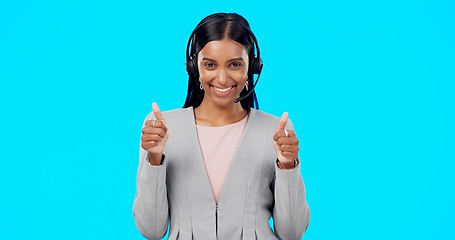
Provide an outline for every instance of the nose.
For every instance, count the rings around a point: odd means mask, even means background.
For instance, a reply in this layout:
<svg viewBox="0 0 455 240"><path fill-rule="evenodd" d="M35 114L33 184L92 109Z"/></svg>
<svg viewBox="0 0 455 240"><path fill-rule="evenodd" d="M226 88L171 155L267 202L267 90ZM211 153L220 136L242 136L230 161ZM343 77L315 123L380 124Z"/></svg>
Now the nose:
<svg viewBox="0 0 455 240"><path fill-rule="evenodd" d="M227 73L225 69L221 68L218 73L218 79L217 79L220 84L221 85L225 85L227 81Z"/></svg>

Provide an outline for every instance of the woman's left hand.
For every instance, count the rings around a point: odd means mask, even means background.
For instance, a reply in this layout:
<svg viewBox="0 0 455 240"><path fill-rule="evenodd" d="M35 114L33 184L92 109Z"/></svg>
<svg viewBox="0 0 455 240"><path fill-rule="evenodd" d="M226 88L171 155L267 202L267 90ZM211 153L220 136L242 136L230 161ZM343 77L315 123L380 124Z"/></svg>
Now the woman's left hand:
<svg viewBox="0 0 455 240"><path fill-rule="evenodd" d="M298 158L298 154L299 148L298 144L299 142L294 131L290 130L285 130L285 126L288 119L288 114L286 111L282 116L274 134L273 139L273 144L275 149L277 153L278 159L282 168L289 169L294 168L294 160Z"/></svg>

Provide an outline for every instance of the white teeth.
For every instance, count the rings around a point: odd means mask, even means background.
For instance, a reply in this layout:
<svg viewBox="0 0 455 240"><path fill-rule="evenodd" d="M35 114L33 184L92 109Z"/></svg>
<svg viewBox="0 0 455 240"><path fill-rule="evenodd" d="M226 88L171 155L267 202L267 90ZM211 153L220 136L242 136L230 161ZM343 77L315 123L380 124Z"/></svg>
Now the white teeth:
<svg viewBox="0 0 455 240"><path fill-rule="evenodd" d="M216 91L221 92L223 93L228 91L232 89L234 86L228 87L230 88L221 89L214 86L213 87Z"/></svg>

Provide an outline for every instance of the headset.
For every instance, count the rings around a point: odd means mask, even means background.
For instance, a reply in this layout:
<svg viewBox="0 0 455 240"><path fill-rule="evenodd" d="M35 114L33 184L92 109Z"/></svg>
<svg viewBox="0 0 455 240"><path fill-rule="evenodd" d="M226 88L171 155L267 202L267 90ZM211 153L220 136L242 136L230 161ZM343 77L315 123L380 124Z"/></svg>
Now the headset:
<svg viewBox="0 0 455 240"><path fill-rule="evenodd" d="M234 22L239 24L245 28L253 39L256 47L256 54L251 62L251 69L253 74L258 74L256 81L252 88L250 89L249 93L242 97L240 97L234 100L235 104L236 103L243 100L253 93L256 85L259 79L263 66L262 60L260 57L260 51L257 39L249 27L246 26L242 23L236 20L227 18L214 18L206 21L198 25L192 32L187 43L186 52L186 57L185 66L189 76L198 77L199 73L198 74L197 60L190 55L190 47L193 42L193 37L199 28L209 22L217 20L221 20Z"/></svg>

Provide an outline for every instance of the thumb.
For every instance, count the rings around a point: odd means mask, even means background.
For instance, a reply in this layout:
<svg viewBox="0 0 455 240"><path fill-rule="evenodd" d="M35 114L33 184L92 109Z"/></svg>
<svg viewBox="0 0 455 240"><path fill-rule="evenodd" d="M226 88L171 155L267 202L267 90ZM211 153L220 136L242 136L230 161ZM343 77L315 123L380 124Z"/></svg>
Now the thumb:
<svg viewBox="0 0 455 240"><path fill-rule="evenodd" d="M284 112L283 115L282 115L280 120L276 129L276 132L285 130L285 128L288 118L288 113L286 112Z"/></svg>
<svg viewBox="0 0 455 240"><path fill-rule="evenodd" d="M165 124L166 122L163 115L162 114L160 109L157 104L157 103L154 102L152 105L153 112L157 120L163 121Z"/></svg>

